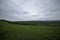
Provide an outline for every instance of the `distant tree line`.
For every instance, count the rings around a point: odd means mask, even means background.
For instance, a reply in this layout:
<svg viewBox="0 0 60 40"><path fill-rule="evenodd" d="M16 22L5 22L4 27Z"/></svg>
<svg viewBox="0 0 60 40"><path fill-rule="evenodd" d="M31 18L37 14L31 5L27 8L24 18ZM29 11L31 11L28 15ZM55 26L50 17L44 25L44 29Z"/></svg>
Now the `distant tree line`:
<svg viewBox="0 0 60 40"><path fill-rule="evenodd" d="M27 25L32 26L30 25L37 26L59 26L60 28L60 21L12 21L0 20L1 21L7 22L12 24L21 25Z"/></svg>
<svg viewBox="0 0 60 40"><path fill-rule="evenodd" d="M29 25L32 26L30 25L37 26L60 26L60 23L48 22L40 22L28 21L22 21L20 22L7 22L9 23L19 25Z"/></svg>

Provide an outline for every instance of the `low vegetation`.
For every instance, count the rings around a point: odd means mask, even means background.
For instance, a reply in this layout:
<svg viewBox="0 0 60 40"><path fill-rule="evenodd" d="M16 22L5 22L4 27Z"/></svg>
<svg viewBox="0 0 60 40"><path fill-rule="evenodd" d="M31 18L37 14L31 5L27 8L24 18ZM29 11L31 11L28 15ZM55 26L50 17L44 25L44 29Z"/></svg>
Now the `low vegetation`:
<svg viewBox="0 0 60 40"><path fill-rule="evenodd" d="M52 23L54 24L50 23L51 24L47 23L39 23L37 22L36 24L31 22L30 24L27 22L23 22L25 23L21 22L17 23L19 22L16 23L14 22L0 21L0 40L60 40L60 24L59 26L60 23L56 24L58 23Z"/></svg>

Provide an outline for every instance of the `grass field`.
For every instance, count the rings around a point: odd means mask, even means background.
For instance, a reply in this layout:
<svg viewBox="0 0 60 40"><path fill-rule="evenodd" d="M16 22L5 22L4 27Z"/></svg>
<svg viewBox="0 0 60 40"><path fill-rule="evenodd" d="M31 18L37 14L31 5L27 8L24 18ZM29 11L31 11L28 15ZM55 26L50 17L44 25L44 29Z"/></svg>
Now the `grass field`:
<svg viewBox="0 0 60 40"><path fill-rule="evenodd" d="M41 25L39 26L35 26L23 25L10 24L6 22L0 22L0 40L59 40L60 38L60 27L53 27L51 26L52 27L48 26Z"/></svg>

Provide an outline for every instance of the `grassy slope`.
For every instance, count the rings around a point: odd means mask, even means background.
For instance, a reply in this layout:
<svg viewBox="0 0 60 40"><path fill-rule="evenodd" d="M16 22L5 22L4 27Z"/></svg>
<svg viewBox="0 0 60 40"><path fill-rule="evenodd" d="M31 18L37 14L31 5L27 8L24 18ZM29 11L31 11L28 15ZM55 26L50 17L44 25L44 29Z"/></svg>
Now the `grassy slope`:
<svg viewBox="0 0 60 40"><path fill-rule="evenodd" d="M32 26L24 25L20 25L10 24L6 22L0 22L0 40L59 40L60 34L60 27L51 27L49 26L50 27L42 26Z"/></svg>

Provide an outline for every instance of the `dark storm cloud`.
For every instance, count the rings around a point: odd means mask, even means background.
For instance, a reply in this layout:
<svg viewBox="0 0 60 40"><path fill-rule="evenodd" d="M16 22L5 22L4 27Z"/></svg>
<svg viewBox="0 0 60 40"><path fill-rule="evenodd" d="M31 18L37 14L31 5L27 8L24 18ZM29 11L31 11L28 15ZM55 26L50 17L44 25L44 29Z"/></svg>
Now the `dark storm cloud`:
<svg viewBox="0 0 60 40"><path fill-rule="evenodd" d="M60 0L0 0L0 19L15 20L13 21L17 20L21 20L19 21L23 20L25 21L26 20L60 20Z"/></svg>

